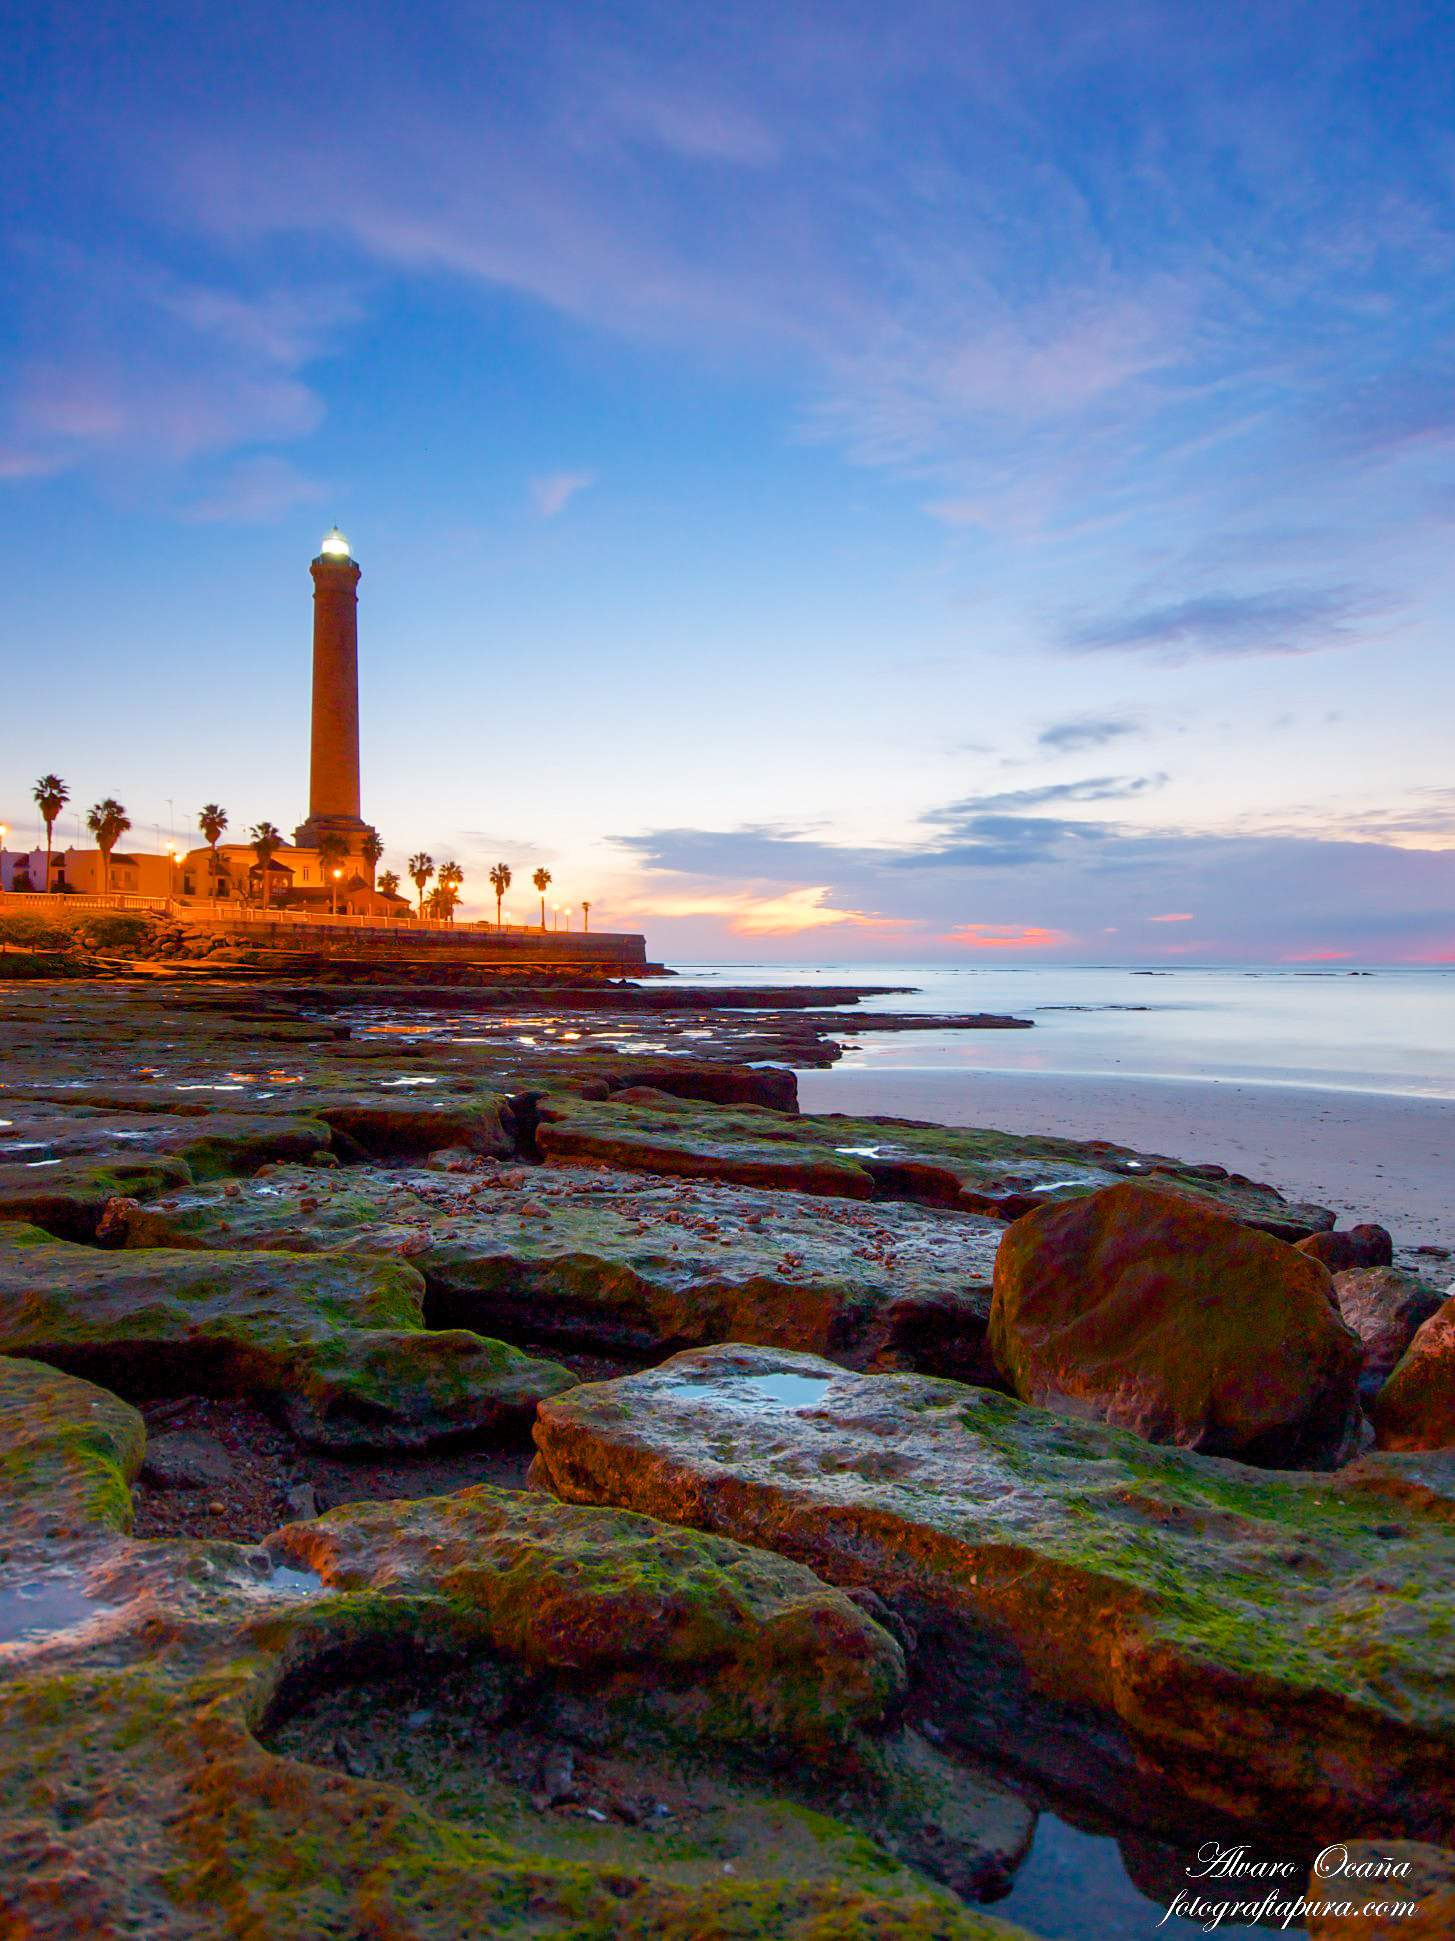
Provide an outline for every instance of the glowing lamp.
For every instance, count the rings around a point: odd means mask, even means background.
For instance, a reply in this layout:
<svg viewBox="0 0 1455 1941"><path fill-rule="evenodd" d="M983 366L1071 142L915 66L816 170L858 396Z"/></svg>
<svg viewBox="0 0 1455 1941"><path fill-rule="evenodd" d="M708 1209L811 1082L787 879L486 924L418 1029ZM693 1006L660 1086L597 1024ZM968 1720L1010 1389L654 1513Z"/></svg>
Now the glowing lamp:
<svg viewBox="0 0 1455 1941"><path fill-rule="evenodd" d="M330 530L321 543L320 551L322 556L326 558L346 560L351 556L348 542L336 525Z"/></svg>

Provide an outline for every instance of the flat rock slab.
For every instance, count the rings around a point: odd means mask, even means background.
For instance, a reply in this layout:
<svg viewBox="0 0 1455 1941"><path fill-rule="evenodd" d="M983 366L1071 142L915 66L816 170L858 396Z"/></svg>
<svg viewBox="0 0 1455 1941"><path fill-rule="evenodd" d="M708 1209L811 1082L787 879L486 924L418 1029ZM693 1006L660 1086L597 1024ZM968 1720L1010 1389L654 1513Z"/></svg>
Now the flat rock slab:
<svg viewBox="0 0 1455 1941"><path fill-rule="evenodd" d="M185 1160L172 1154L102 1161L60 1160L0 1165L0 1222L14 1221L41 1225L63 1238L86 1241L94 1237L110 1203L119 1198L139 1200L192 1181L191 1169Z"/></svg>
<svg viewBox="0 0 1455 1941"><path fill-rule="evenodd" d="M330 1145L330 1127L314 1115L297 1112L252 1115L221 1110L187 1113L163 1110L104 1109L93 1104L24 1098L6 1094L0 1131L0 1170L21 1166L34 1170L50 1161L84 1159L93 1163L169 1154L185 1160L194 1179L244 1172L270 1161L301 1160Z"/></svg>
<svg viewBox="0 0 1455 1941"><path fill-rule="evenodd" d="M1033 1815L896 1727L905 1666L895 1641L843 1595L788 1561L637 1518L484 1489L426 1504L367 1505L279 1532L264 1550L216 1542L128 1539L129 1485L143 1454L140 1418L104 1390L28 1362L0 1360L0 1824L0 1929L48 1941L126 1932L172 1941L283 1934L305 1941L367 1933L456 1941L463 1935L731 1935L745 1941L865 1934L897 1941L1010 1941L1019 1931L962 1906L926 1869L977 1837L987 1867L1012 1867L1028 1843ZM599 1760L623 1787L705 1762L716 1779L715 1833L778 1827L783 1843L759 1878L733 1879L719 1862L673 1876L671 1835L656 1842L571 1804ZM488 1758L503 1728L533 1747L550 1794L537 1808ZM317 1746L294 1722L341 1695L353 1699L351 1747ZM414 1756L390 1764L396 1723Z"/></svg>
<svg viewBox="0 0 1455 1941"><path fill-rule="evenodd" d="M958 1705L958 1732L1136 1819L1195 1832L1213 1811L1277 1834L1448 1836L1455 1807L1455 1516L1435 1458L1430 1482L1398 1458L1369 1457L1343 1477L1278 1474L1146 1444L1126 1431L1069 1421L989 1391L910 1375L853 1375L815 1357L740 1346L691 1351L642 1376L585 1387L544 1404L536 1422L537 1479L566 1500L623 1505L777 1550L807 1563L831 1582L873 1589L920 1632L921 1676Z"/></svg>
<svg viewBox="0 0 1455 1941"><path fill-rule="evenodd" d="M32 1357L140 1396L206 1392L256 1397L276 1405L295 1434L323 1448L421 1448L446 1440L519 1434L540 1398L572 1384L571 1371L463 1330L429 1331L421 1320L425 1285L405 1262L266 1253L188 1253L171 1250L98 1251L14 1222L0 1228L0 1353Z"/></svg>
<svg viewBox="0 0 1455 1941"><path fill-rule="evenodd" d="M865 1205L688 1180L651 1180L638 1173L566 1167L489 1166L458 1174L355 1167L332 1173L306 1168L273 1168L249 1181L173 1194L127 1213L127 1245L358 1251L402 1254L425 1276L435 1322L640 1356L712 1341L739 1340L809 1349L855 1365L906 1367L994 1380L985 1342L994 1258L1004 1227L985 1217L897 1203Z"/></svg>
<svg viewBox="0 0 1455 1941"><path fill-rule="evenodd" d="M787 1115L748 1108L705 1110L557 1098L542 1106L536 1141L550 1163L587 1161L665 1174L710 1178L826 1196L911 1200L1012 1219L1051 1199L1077 1196L1129 1178L1153 1178L1222 1207L1247 1223L1292 1241L1334 1225L1328 1210L1286 1203L1274 1188L1231 1175L1221 1167L1191 1165L1098 1142L1079 1142L884 1118L856 1119L835 1115Z"/></svg>

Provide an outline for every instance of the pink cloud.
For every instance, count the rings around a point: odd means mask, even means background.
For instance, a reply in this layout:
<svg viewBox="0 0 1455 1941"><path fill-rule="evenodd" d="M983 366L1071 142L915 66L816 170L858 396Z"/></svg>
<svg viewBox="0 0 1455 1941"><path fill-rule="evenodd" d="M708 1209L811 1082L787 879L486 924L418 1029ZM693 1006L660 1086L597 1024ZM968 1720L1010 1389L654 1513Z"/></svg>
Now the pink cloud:
<svg viewBox="0 0 1455 1941"><path fill-rule="evenodd" d="M944 940L970 949L993 950L1041 949L1062 946L1071 940L1067 932L1036 925L1020 926L971 923L960 926L945 935Z"/></svg>
<svg viewBox="0 0 1455 1941"><path fill-rule="evenodd" d="M1194 913L1168 913L1148 917L1146 921L1153 923L1176 923L1194 921Z"/></svg>

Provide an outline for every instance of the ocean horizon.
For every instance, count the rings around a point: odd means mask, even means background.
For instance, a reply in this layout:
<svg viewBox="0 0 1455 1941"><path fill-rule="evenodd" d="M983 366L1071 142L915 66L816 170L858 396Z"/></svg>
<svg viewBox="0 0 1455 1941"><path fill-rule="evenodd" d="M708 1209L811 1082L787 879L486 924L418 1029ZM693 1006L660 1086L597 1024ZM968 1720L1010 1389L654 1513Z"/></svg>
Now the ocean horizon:
<svg viewBox="0 0 1455 1941"><path fill-rule="evenodd" d="M1029 1018L1032 1032L919 1031L850 1042L840 1068L843 1072L960 1072L1249 1085L1365 1093L1398 1098L1455 1099L1455 967L1281 966L946 965L938 962L777 964L757 961L673 964L679 976L706 983L814 983L866 986L913 985L912 992L861 1000L863 1015L886 1010L930 1016L981 1011Z"/></svg>

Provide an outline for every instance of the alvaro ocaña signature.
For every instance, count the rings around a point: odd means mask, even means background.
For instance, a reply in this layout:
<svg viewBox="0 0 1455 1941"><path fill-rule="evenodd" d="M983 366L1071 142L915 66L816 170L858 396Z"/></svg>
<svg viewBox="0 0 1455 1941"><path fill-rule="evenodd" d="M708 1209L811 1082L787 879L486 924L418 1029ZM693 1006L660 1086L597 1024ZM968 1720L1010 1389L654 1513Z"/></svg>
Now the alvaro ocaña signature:
<svg viewBox="0 0 1455 1941"><path fill-rule="evenodd" d="M1196 1864L1186 1868L1190 1880L1234 1882L1245 1891L1262 1886L1263 1892L1246 1898L1218 1897L1198 1888L1180 1889L1157 1925L1174 1916L1201 1924L1204 1932L1212 1932L1226 1922L1274 1924L1286 1929L1312 1915L1349 1917L1355 1915L1398 1920L1418 1913L1419 1901L1401 1898L1400 1884L1411 1872L1409 1860L1352 1857L1342 1843L1326 1846L1313 1861L1307 1887L1294 1885L1305 1872L1301 1863L1292 1860L1259 1859L1246 1844L1226 1847L1212 1840L1198 1849ZM1380 1883L1389 1883L1385 1896L1376 1898ZM1326 1895L1318 1891L1317 1883L1328 1883Z"/></svg>

